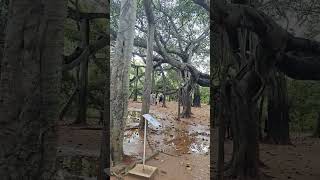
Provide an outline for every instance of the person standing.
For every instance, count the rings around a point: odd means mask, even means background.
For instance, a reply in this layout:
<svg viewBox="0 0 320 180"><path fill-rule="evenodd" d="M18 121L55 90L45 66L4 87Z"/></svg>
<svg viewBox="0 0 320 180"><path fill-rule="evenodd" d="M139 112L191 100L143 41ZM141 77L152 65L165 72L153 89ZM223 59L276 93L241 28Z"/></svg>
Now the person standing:
<svg viewBox="0 0 320 180"><path fill-rule="evenodd" d="M163 94L161 93L159 97L159 105L162 101L163 104Z"/></svg>

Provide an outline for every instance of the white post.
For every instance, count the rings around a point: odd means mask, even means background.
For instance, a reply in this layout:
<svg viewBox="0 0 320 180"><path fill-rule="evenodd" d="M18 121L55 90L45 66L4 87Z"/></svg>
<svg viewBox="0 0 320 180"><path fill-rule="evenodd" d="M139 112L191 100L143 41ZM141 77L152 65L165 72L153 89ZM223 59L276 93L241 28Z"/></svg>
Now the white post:
<svg viewBox="0 0 320 180"><path fill-rule="evenodd" d="M143 119L145 119L144 134L144 144L143 159L143 168L144 170L145 161L146 147L146 136L147 126L147 122L146 118Z"/></svg>

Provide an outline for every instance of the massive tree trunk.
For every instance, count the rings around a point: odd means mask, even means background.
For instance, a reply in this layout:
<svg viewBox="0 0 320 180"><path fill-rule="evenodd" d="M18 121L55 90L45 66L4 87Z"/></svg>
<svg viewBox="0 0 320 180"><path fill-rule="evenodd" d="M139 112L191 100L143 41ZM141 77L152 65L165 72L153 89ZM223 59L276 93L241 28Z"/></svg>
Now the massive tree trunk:
<svg viewBox="0 0 320 180"><path fill-rule="evenodd" d="M110 171L111 162L110 157L110 118L110 75L111 71L110 67L110 63L109 61L105 61L105 79L104 77L105 82L103 106L103 111L101 112L100 110L102 124L103 126L101 134L100 156L99 159L100 160L99 165L99 172L97 178L97 180L109 180L110 178L110 174L106 174L105 170ZM109 55L109 60L110 58L110 47L107 46L106 49L105 53ZM107 32L110 28L110 22L108 19L106 25L107 25L106 30ZM108 0L107 3L106 7L107 9L111 6L110 5Z"/></svg>
<svg viewBox="0 0 320 180"><path fill-rule="evenodd" d="M287 95L286 80L283 74L278 74L277 72L273 72L270 79L268 91L268 107L267 132L267 136L265 140L268 142L278 144L290 144L289 129L289 112Z"/></svg>
<svg viewBox="0 0 320 180"><path fill-rule="evenodd" d="M235 60L240 53L240 59L249 55L241 54L241 50L239 44L238 29L241 28L255 33L259 39L259 45L264 52L261 55L253 53L250 49L250 54L254 54L257 59L253 61L255 66L247 64L242 70L237 73L236 77L232 79L230 90L232 96L228 100L231 107L227 107L228 111L232 117L234 135L234 151L229 170L230 174L235 177L241 179L259 179L259 171L258 167L259 157L259 147L257 138L258 134L257 115L257 105L256 101L259 97L260 92L266 76L272 70L276 68L292 78L304 80L320 80L320 74L319 72L320 62L318 57L320 53L320 43L302 38L295 37L287 32L273 21L270 17L252 7L244 5L226 3L222 0L211 1L211 18L211 22L225 30L228 34L230 44L234 53ZM198 4L208 9L204 0L193 0ZM242 0L237 3L244 3L249 1Z"/></svg>
<svg viewBox="0 0 320 180"><path fill-rule="evenodd" d="M230 4L225 4L220 0L218 1L210 1L215 10L212 12L219 21L214 21L217 23L225 27L229 32L233 32L240 27L244 27L257 35L261 46L267 51L272 54L272 57L263 62L259 59L260 63L265 63L263 68L265 72L275 67L288 76L295 79L306 80L320 80L320 62L318 57L320 53L320 44L319 42L293 36L264 13L252 7L246 5Z"/></svg>
<svg viewBox="0 0 320 180"><path fill-rule="evenodd" d="M184 118L190 118L192 113L191 112L192 98L190 94L191 89L191 85L189 84L188 84L184 87L183 87L182 91L182 95L181 99L182 101L183 109L181 117Z"/></svg>
<svg viewBox="0 0 320 180"><path fill-rule="evenodd" d="M110 142L108 138L109 136L110 138L110 123L109 119L110 115L110 92L109 88L110 80L110 76L109 72L110 72L109 64L107 61L106 66L105 88L104 99L104 109L102 123L103 126L101 134L101 141L100 154L99 161L100 159L99 166L99 171L97 179L100 180L106 180L110 179L107 177L111 174L107 175L105 171L106 171L110 173L110 163L111 165L110 158Z"/></svg>
<svg viewBox="0 0 320 180"><path fill-rule="evenodd" d="M130 63L132 57L134 34L134 30L136 18L136 10L137 4L136 0L122 0L119 21L119 26L116 45L115 50L115 56L116 57L112 58L111 67L110 100L111 112L111 125L110 123L111 131L111 157L114 163L116 164L122 161L123 155L123 141L125 124L127 116L128 103L129 81L129 76L128 71Z"/></svg>
<svg viewBox="0 0 320 180"><path fill-rule="evenodd" d="M199 85L196 85L194 91L193 108L194 107L201 107L201 98L200 89Z"/></svg>
<svg viewBox="0 0 320 180"><path fill-rule="evenodd" d="M221 106L220 111L225 112L223 119L231 122L233 138L233 152L231 160L228 165L226 175L237 178L246 180L259 178L259 171L258 167L259 157L258 130L258 123L257 98L263 82L260 75L255 70L253 65L256 59L247 56L245 52L249 51L255 54L255 48L251 33L242 28L234 32L230 31L223 26L220 26L221 36L223 36L222 42L225 44L223 48L229 47L240 56L233 54L235 61L230 61L231 58L223 58L222 76L221 83L221 102L219 103ZM229 63L236 72L235 74L229 73ZM225 127L222 124L221 131L220 136L224 136ZM229 75L230 80L226 81L227 74ZM227 55L227 53L222 53L223 57ZM218 148L223 145L221 142Z"/></svg>
<svg viewBox="0 0 320 180"><path fill-rule="evenodd" d="M1 6L0 13L0 77L1 75L1 62L3 57L4 49L5 33L5 32L7 21L8 10L9 2L8 0L1 0L0 5Z"/></svg>
<svg viewBox="0 0 320 180"><path fill-rule="evenodd" d="M89 56L85 57L85 60L80 63L79 80L78 85L79 83L79 98L78 111L77 118L75 122L77 124L86 124L87 113L88 91L88 68ZM89 20L87 19L82 19L80 23L81 40L82 40L81 44L81 48L86 49L89 45L89 37L90 27Z"/></svg>
<svg viewBox="0 0 320 180"><path fill-rule="evenodd" d="M260 141L263 140L262 125L264 121L263 120L265 119L263 115L265 96L264 94L263 94L260 100L260 102L258 108L259 112L258 113L258 117L259 133L259 139Z"/></svg>
<svg viewBox="0 0 320 180"><path fill-rule="evenodd" d="M150 97L152 86L152 76L153 62L152 64L153 58L153 47L154 39L155 25L151 1L147 0L144 0L144 6L148 22L148 32L147 51L147 55L145 71L144 89L143 93L143 97L141 113L140 124L140 129L144 129L144 119L141 115L149 113L150 103Z"/></svg>
<svg viewBox="0 0 320 180"><path fill-rule="evenodd" d="M318 116L317 120L316 124L317 123L315 131L313 135L315 137L316 137L320 138L320 112L318 112Z"/></svg>
<svg viewBox="0 0 320 180"><path fill-rule="evenodd" d="M181 72L182 78L184 82L184 86L182 88L181 100L183 108L181 116L183 118L190 118L192 113L191 114L192 98L191 93L192 87L191 82L192 84L191 73L185 70Z"/></svg>
<svg viewBox="0 0 320 180"><path fill-rule="evenodd" d="M2 32L0 32L0 78L1 76L1 64L4 53L4 44L5 34Z"/></svg>
<svg viewBox="0 0 320 180"><path fill-rule="evenodd" d="M155 85L155 70L153 66L152 69L152 93L155 93L156 88Z"/></svg>
<svg viewBox="0 0 320 180"><path fill-rule="evenodd" d="M257 117L258 119L257 103L251 99L258 91L261 84L259 77L255 72L249 70L241 79L241 80L230 84L229 90L224 94L227 94L227 99L222 100L228 102L227 111L230 115L232 121L233 141L233 154L229 169L229 175L241 178L248 179L257 179L259 176L259 171L258 167L259 155L258 132L258 124Z"/></svg>
<svg viewBox="0 0 320 180"><path fill-rule="evenodd" d="M45 1L38 1L26 0L24 1L11 1L7 30L5 50L5 55L1 66L2 70L0 90L0 120L1 124L0 139L0 175L1 179L55 179L56 144L56 124L58 117L60 81L61 77L60 69L62 64L62 58L64 34L65 4L65 0Z"/></svg>

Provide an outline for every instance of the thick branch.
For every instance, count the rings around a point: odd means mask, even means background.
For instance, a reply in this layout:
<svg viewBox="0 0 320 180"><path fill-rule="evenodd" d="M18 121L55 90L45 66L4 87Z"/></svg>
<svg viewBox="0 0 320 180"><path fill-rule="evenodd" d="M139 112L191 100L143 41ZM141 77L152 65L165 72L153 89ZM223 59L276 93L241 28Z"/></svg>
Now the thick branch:
<svg viewBox="0 0 320 180"><path fill-rule="evenodd" d="M145 39L139 37L135 37L134 42L134 46L137 47L138 47L142 48L147 49L147 43ZM175 54L179 56L179 57L183 57L183 54L179 52L174 49L167 49L167 52L170 54ZM114 30L109 31L111 32L111 38L112 40L116 40L117 34ZM159 48L157 47L159 46L154 45L153 50L159 54L161 54L161 52Z"/></svg>
<svg viewBox="0 0 320 180"><path fill-rule="evenodd" d="M187 63L185 63L175 60L169 56L169 55L166 51L161 45L158 38L155 39L155 40L158 47L159 47L164 58L164 59L163 63L167 63L173 66L182 71L188 68L198 84L202 86L204 86L208 87L210 84L210 76L202 73L197 70L196 68L191 65Z"/></svg>
<svg viewBox="0 0 320 180"><path fill-rule="evenodd" d="M68 7L68 13L67 17L72 19L76 21L83 19L88 19L88 20L100 18L104 18L109 19L110 17L108 13L85 13L81 12L77 13L78 12L70 7Z"/></svg>
<svg viewBox="0 0 320 180"><path fill-rule="evenodd" d="M205 9L205 10L209 11L209 9L210 9L208 4L207 4L206 0L193 0L194 3L199 5Z"/></svg>
<svg viewBox="0 0 320 180"><path fill-rule="evenodd" d="M68 64L72 62L74 60L80 56L83 51L83 49L79 47L78 47L76 48L75 48L74 52L68 56L64 56L64 64Z"/></svg>
<svg viewBox="0 0 320 180"><path fill-rule="evenodd" d="M82 51L81 55L70 63L69 64L65 64L62 68L62 72L63 71L69 70L75 67L80 64L80 62L84 60L86 56L87 57L91 55L91 54L95 54L95 53L109 44L109 36L105 36L100 39L96 41L96 43L90 45L85 49Z"/></svg>
<svg viewBox="0 0 320 180"><path fill-rule="evenodd" d="M316 58L305 58L310 54L314 57L320 57L320 42L310 40L303 38L295 37L284 29L264 13L251 7L237 4L238 5L230 4L226 5L216 2L214 2L216 8L213 12L215 15L215 22L225 27L229 34L234 34L238 27L246 28L256 33L263 48L274 55L275 58L277 54L287 54L280 58L269 59L269 64L273 64L277 63L278 68L289 76L294 78L308 80L306 79L315 80L319 80L318 72L319 70L319 60ZM295 57L287 53L290 52L303 52L304 56Z"/></svg>
<svg viewBox="0 0 320 180"><path fill-rule="evenodd" d="M309 58L296 56L292 54L288 53L287 53L278 61L276 65L279 70L283 72L288 76L294 79L303 80L320 80L320 58L318 57L313 57Z"/></svg>

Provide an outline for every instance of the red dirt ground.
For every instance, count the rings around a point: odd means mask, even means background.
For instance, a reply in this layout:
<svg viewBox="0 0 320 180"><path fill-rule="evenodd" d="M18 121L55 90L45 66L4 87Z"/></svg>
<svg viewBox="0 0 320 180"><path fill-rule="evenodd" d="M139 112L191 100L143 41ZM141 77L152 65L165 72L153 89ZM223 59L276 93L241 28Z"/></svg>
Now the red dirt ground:
<svg viewBox="0 0 320 180"><path fill-rule="evenodd" d="M295 145L286 146L263 144L260 145L260 152L261 160L270 168L262 168L262 171L271 176L276 180L285 180L289 179L298 180L320 180L320 139L315 138L311 138L306 135L300 135L291 136L292 143ZM154 158L146 162L146 164L158 167L159 169L156 179L167 180L186 180L209 179L209 155L203 154L181 154L181 156L175 157L160 153ZM70 147L76 149L80 149L89 153L98 154L100 145L100 130L79 130L78 128L61 125L59 128L59 146ZM209 105L204 105L200 108L192 108L193 117L189 119L181 119L182 122L189 125L196 125L198 124L209 127ZM151 112L157 112L165 114L173 121L177 121L174 119L177 115L177 105L173 102L167 102L167 109L159 106L151 106ZM129 109L141 109L141 103L140 103L129 102ZM227 141L225 145L226 147L226 155L231 154L231 141ZM127 176L123 179L131 180L136 178L132 176Z"/></svg>

